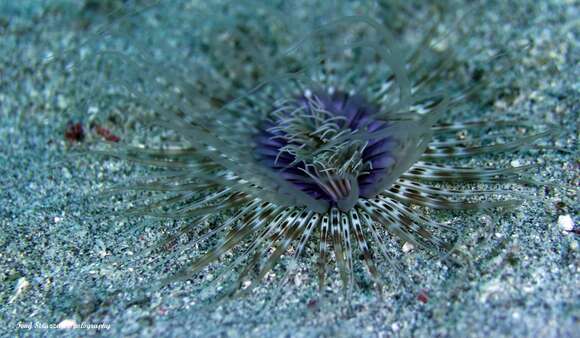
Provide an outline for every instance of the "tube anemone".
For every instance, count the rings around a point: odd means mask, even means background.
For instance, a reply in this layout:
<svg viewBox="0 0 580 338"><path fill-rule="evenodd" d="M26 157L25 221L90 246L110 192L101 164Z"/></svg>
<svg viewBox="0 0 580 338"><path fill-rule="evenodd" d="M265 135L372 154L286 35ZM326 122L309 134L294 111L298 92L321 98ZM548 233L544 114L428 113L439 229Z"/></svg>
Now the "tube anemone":
<svg viewBox="0 0 580 338"><path fill-rule="evenodd" d="M306 9L289 16L277 7L252 2L194 9L204 23L192 31L191 44L183 43L181 34L170 35L167 40L185 50L172 54L163 62L155 59L155 49L137 54L102 52L93 60L127 91L151 113L147 122L169 134L174 143L157 147L116 145L97 152L167 170L167 174L119 189L154 192L154 199L126 213L188 220L188 224L167 237L168 242L195 229L200 236L195 242L218 239L215 245L163 283L192 278L234 248L245 248L228 267L237 274L234 290L248 282L254 287L284 256L296 260L308 246L317 247L319 286L325 286L328 267L336 262L345 291L354 285L353 267L359 254L377 288L384 280L377 262L384 261L399 270L399 263L387 252L384 234L423 249L448 262L454 262L453 245L445 236L458 230L425 217L422 212L425 208L457 210L514 207L521 201L502 190L461 189L463 183L497 184L522 183L521 173L528 167L484 168L451 165L445 162L518 150L549 134L549 132L534 133L527 123L520 121L477 121L442 123L466 98L466 90L453 93L444 90L452 68L448 53L440 60L425 62L432 41L431 36L415 48L401 47L382 22L370 16L344 16L327 20L309 18ZM509 131L514 127L525 130L521 137L501 143L489 142L485 130ZM209 221L217 213L229 216L221 222ZM470 134L470 139L457 137L460 130ZM298 22L308 22L306 32ZM257 8L252 16L247 8Z"/></svg>

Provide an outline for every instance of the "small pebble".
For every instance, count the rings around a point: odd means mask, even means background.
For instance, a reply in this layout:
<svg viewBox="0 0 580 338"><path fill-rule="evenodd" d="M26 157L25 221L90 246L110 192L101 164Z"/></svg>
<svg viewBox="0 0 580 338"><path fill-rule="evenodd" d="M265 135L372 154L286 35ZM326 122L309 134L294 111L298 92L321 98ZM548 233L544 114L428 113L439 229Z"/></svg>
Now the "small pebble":
<svg viewBox="0 0 580 338"><path fill-rule="evenodd" d="M402 251L405 253L407 253L413 250L414 249L414 245L413 244L409 242L405 242L402 248Z"/></svg>
<svg viewBox="0 0 580 338"><path fill-rule="evenodd" d="M561 230L569 232L573 230L574 228L574 223L570 215L560 215L558 218L558 224Z"/></svg>
<svg viewBox="0 0 580 338"><path fill-rule="evenodd" d="M423 290L417 296L417 300L422 303L425 304L428 302L429 298L427 292Z"/></svg>
<svg viewBox="0 0 580 338"><path fill-rule="evenodd" d="M391 325L391 329L395 332L398 332L400 329L400 325L396 322L395 322Z"/></svg>
<svg viewBox="0 0 580 338"><path fill-rule="evenodd" d="M485 225L486 226L491 226L492 222L492 220L490 216L486 214L484 214L479 217L479 221Z"/></svg>

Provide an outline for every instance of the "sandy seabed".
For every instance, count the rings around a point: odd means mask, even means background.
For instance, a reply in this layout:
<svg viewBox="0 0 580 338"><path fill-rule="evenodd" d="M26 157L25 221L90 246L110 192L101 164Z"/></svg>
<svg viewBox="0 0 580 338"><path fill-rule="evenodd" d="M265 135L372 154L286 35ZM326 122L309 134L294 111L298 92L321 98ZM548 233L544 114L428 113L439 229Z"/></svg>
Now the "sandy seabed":
<svg viewBox="0 0 580 338"><path fill-rule="evenodd" d="M80 1L0 1L0 334L8 336L57 336L65 331L71 335L136 336L246 336L259 337L370 336L575 337L580 331L580 287L577 207L579 175L577 148L580 88L579 7L572 1L513 1L487 5L479 17L466 49L506 43L506 49L518 48L517 40L526 40L525 57L508 71L493 74L502 95L495 95L485 111L489 118L520 117L538 124L549 122L562 129L549 148L520 158L541 158L535 175L554 184L533 190L537 199L504 216L485 212L464 217L464 244L473 255L473 267L451 270L435 260L414 251L404 256L406 267L422 278L421 295L410 295L395 287L387 288L383 299L376 298L371 291L357 289L348 305L333 294L323 301L317 300L316 277L306 269L295 277L291 287L279 299L275 283L267 283L247 298L229 300L214 307L198 299L199 285L193 280L159 290L136 288L164 277L161 270L139 272L146 260L135 260L153 241L155 230L163 221L103 214L95 194L110 182L121 182L144 169L131 165L72 153L75 147L65 135L69 121L85 123L86 143L103 136L87 126L88 121L72 109L80 88L74 86L65 61L46 62L47 58L77 47L108 20L102 12L112 10ZM176 257L182 261L195 256L195 252ZM484 72L494 72L494 66L482 64ZM451 7L460 9L464 1L453 1ZM144 230L126 231L144 224Z"/></svg>

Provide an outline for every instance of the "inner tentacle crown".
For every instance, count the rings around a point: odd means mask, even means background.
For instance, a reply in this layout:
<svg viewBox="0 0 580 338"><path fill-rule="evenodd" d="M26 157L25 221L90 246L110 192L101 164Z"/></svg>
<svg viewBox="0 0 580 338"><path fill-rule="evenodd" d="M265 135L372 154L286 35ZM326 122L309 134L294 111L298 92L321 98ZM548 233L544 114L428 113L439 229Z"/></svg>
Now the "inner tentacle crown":
<svg viewBox="0 0 580 338"><path fill-rule="evenodd" d="M273 110L271 117L262 127L256 138L256 150L262 163L276 171L296 187L316 199L324 200L344 211L350 210L361 196L372 197L373 186L386 170L396 163L394 148L397 142L396 138L383 134L371 138L363 136L383 131L389 126L388 122L376 119L377 108L366 101L363 97L331 89L327 91L307 91L296 99L285 103Z"/></svg>

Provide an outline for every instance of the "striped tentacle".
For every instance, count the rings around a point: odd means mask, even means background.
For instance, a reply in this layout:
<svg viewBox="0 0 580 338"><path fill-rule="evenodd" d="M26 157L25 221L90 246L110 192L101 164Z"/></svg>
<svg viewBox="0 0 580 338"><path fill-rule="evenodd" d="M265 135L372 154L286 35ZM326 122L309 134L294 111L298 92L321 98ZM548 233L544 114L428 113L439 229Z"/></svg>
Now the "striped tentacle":
<svg viewBox="0 0 580 338"><path fill-rule="evenodd" d="M380 196L379 198L388 206L389 210L393 210L397 209L401 214L410 219L415 223L423 226L429 229L432 229L447 233L456 234L459 230L447 224L442 223L438 223L434 221L429 219L420 213L415 210L411 209L411 207L399 201L387 198Z"/></svg>
<svg viewBox="0 0 580 338"><path fill-rule="evenodd" d="M363 230L363 223L362 216L359 215L359 210L354 208L349 211L349 217L354 234L354 239L357 243L365 264L367 268L369 274L379 294L381 294L382 289L382 285L380 281L379 274L377 268L375 264L373 252L367 241L366 236Z"/></svg>
<svg viewBox="0 0 580 338"><path fill-rule="evenodd" d="M262 257L280 238L284 238L284 234L294 227L296 222L300 217L304 211L297 208L288 208L280 211L277 216L270 219L270 223L266 223L261 229L256 229L258 235L253 238L249 247L222 271L212 282L216 282L224 276L233 272L235 267L252 254L254 255L249 261L245 262L246 266L236 279L235 285L230 288L229 295L232 295L237 292L242 292L240 288L247 279L251 284L242 293L247 293L252 290L271 268L261 274L263 269L258 272L258 276L251 276L251 272L256 269L260 269L260 264ZM279 257L273 260L272 266L273 266Z"/></svg>
<svg viewBox="0 0 580 338"><path fill-rule="evenodd" d="M346 290L347 297L350 297L354 283L353 264L353 254L351 238L351 230L352 219L350 218L348 213L341 212L340 223L339 236L342 240L342 247L344 252L345 260L345 273L348 279L343 279L344 290Z"/></svg>
<svg viewBox="0 0 580 338"><path fill-rule="evenodd" d="M304 209L294 218L289 222L283 222L282 232L279 235L272 238L268 246L274 248L274 252L269 256L261 268L256 279L259 282L274 266L279 260L282 255L287 251L291 244L297 240L306 230L309 226L313 226L311 220L315 214L314 212ZM257 286L257 283L252 284Z"/></svg>
<svg viewBox="0 0 580 338"><path fill-rule="evenodd" d="M462 122L444 123L440 123L432 127L435 136L445 135L451 133L456 133L461 131L474 129L475 130L487 130L499 128L510 127L523 127L529 129L533 127L530 123L522 120L508 120L486 121L481 120L477 121Z"/></svg>
<svg viewBox="0 0 580 338"><path fill-rule="evenodd" d="M418 191L423 192L429 194L434 194L456 198L478 197L477 196L509 194L513 193L513 191L509 190L492 189L486 190L461 190L445 188L434 186L428 185L417 181L400 178L396 181L396 185L407 188L412 192Z"/></svg>
<svg viewBox="0 0 580 338"><path fill-rule="evenodd" d="M175 196L124 210L122 213L128 216L147 216L161 218L178 218L203 216L204 214L217 212L221 210L226 210L240 205L251 199L248 196L240 193L234 192L226 188L195 199L196 193L189 193L179 194ZM177 208L174 206L179 203L183 203L181 207ZM163 210L168 208L170 210Z"/></svg>
<svg viewBox="0 0 580 338"><path fill-rule="evenodd" d="M269 227L266 225L271 223L272 219L277 219L280 221L284 218L280 215L285 209L267 202L263 202L255 207L253 213L252 211L242 216L238 223L233 225L225 237L209 251L194 261L191 266L184 268L173 276L163 281L161 284L165 285L175 281L184 280L190 278L212 263L216 261L225 253L246 239L255 232L265 228L271 231L276 228L275 226ZM242 260L246 256L242 256L237 259Z"/></svg>
<svg viewBox="0 0 580 338"><path fill-rule="evenodd" d="M419 180L424 181L451 182L478 182L491 183L508 182L519 177L522 172L535 166L523 166L507 168L475 168L454 166L425 162L420 161L413 165L401 178L413 181Z"/></svg>
<svg viewBox="0 0 580 338"><path fill-rule="evenodd" d="M486 201L477 201L471 202L463 200L451 199L435 192L432 190L427 191L395 184L382 194L385 196L405 203L409 203L435 209L463 210L466 209L483 209L512 206L521 204L516 200Z"/></svg>
<svg viewBox="0 0 580 338"><path fill-rule="evenodd" d="M440 142L436 144L430 144L421 156L421 160L434 160L460 158L465 158L478 155L491 154L496 154L504 152L510 152L518 150L526 146L528 146L540 139L551 135L552 131L546 130L547 131L540 132L530 135L518 138L510 142L494 144L490 145L478 146L471 145L467 143L458 143L455 141L448 143Z"/></svg>
<svg viewBox="0 0 580 338"><path fill-rule="evenodd" d="M232 227L241 219L251 219L255 216L255 212L262 202L257 200L253 200L248 203L239 209L239 211L218 226L214 227L208 227L208 231L196 238L191 240L187 243L187 247L194 247L214 236L218 233L230 227ZM166 247L177 241L181 234L190 232L195 228L199 228L199 224L202 224L209 216L209 214L199 218L190 220L185 224L175 231L166 235L153 247L147 251L146 257L159 248ZM157 256L160 257L164 257L163 261L156 265L157 268L163 266L179 253L178 252L174 252L167 256Z"/></svg>
<svg viewBox="0 0 580 338"><path fill-rule="evenodd" d="M342 231L341 212L336 208L332 208L330 212L330 240L334 249L335 257L339 271L340 277L342 281L344 287L346 288L348 284L348 274L345 262L344 253L343 243L342 238Z"/></svg>
<svg viewBox="0 0 580 338"><path fill-rule="evenodd" d="M403 273L404 269L399 261L392 254L387 251L386 246L387 241L383 239L381 234L375 225L376 221L370 216L368 212L373 210L373 206L366 201L362 202L361 200L358 205L359 209L358 213L360 217L361 223L370 233L375 247L379 249L377 250L390 266L392 268L397 272L396 276L401 276L404 280L408 277Z"/></svg>
<svg viewBox="0 0 580 338"><path fill-rule="evenodd" d="M362 205L366 212L371 215L376 223L383 225L388 232L402 240L424 249L439 256L443 259L455 263L449 256L449 252L451 245L435 234L418 222L414 221L400 204L394 203L392 199L380 195L379 197L362 202Z"/></svg>
<svg viewBox="0 0 580 338"><path fill-rule="evenodd" d="M106 148L91 150L91 153L103 156L107 156L150 166L172 169L197 169L207 171L214 170L220 168L216 164L205 157L201 156L200 152L193 148L188 147L182 148L153 148L115 145L114 149Z"/></svg>
<svg viewBox="0 0 580 338"><path fill-rule="evenodd" d="M318 270L319 288L321 292L325 285L325 281L327 269L328 252L328 248L330 245L329 226L330 228L330 218L328 214L324 214L322 217L320 229L319 253L318 264Z"/></svg>
<svg viewBox="0 0 580 338"><path fill-rule="evenodd" d="M306 244L309 240L314 232L319 229L321 219L321 215L317 213L313 213L308 219L304 217L303 221L307 219L307 224L302 227L302 231L299 232L300 237L296 245L296 249L294 253L290 258L289 268L286 269L281 279L280 286L277 290L277 293L274 297L274 304L282 296L282 292L285 288L294 272L299 268L297 263L298 259L304 251ZM243 295L248 293L257 286L257 283L252 283L247 289L243 290Z"/></svg>

